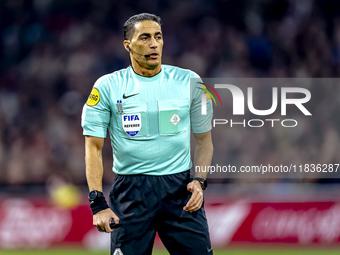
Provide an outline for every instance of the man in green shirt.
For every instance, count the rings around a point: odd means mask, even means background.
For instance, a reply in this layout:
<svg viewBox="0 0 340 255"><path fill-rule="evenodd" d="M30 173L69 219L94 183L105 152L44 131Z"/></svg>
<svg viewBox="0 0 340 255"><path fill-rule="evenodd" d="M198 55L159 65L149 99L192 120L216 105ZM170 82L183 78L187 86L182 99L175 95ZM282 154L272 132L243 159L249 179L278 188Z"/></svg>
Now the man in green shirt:
<svg viewBox="0 0 340 255"><path fill-rule="evenodd" d="M213 153L211 135L212 101L207 99L207 115L201 115L202 84L189 82L194 78L200 78L197 74L189 70L161 64L163 41L160 18L152 14L142 13L131 17L124 25L124 47L130 53L131 65L127 68L103 76L97 80L83 109L82 122L85 137L86 165L86 176L90 192L89 196L93 217L93 224L103 231L112 233L111 254L151 254L156 231L170 254L212 254L207 222L203 206L203 191L206 187L206 172L196 172L194 179L190 179L190 169L192 165L190 157L190 131L194 134L196 145L193 164L201 168L210 165ZM102 192L103 167L101 154L107 130L109 130L113 155L113 171L117 174L110 195L110 207L108 207ZM119 227L113 230L109 227L111 218Z"/></svg>

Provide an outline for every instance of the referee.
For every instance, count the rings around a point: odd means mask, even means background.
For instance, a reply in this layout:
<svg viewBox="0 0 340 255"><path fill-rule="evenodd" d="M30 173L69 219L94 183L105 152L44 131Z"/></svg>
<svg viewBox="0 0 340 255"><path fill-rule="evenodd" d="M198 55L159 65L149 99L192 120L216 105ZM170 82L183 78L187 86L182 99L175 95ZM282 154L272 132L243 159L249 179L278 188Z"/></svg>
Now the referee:
<svg viewBox="0 0 340 255"><path fill-rule="evenodd" d="M210 165L213 153L211 134L212 105L211 100L207 100L207 115L201 115L202 84L190 85L190 78L200 78L197 74L189 70L161 64L163 44L162 23L160 17L152 14L143 13L131 17L124 23L124 47L130 55L131 66L103 76L97 80L83 109L82 124L85 141L86 176L90 192L89 197L93 218L93 225L100 230L111 234L111 255L151 255L156 232L171 255L183 254L196 255L213 254L203 204L203 190L207 187L206 173L196 173L194 178L190 179L191 158L190 153L190 135L192 131L196 142L194 165L201 168ZM102 191L102 179L103 175L102 152L107 129L109 130L113 155L113 170L116 175L110 194L108 206ZM117 224L113 231L110 227L111 219Z"/></svg>

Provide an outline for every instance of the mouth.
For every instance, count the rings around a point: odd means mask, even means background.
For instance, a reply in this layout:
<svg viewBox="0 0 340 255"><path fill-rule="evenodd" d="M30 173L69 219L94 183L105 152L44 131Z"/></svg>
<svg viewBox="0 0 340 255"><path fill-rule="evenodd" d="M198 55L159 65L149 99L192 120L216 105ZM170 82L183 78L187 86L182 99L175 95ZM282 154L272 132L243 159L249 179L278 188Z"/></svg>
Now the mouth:
<svg viewBox="0 0 340 255"><path fill-rule="evenodd" d="M151 56L149 57L155 59L158 58L158 53L153 53L149 54Z"/></svg>

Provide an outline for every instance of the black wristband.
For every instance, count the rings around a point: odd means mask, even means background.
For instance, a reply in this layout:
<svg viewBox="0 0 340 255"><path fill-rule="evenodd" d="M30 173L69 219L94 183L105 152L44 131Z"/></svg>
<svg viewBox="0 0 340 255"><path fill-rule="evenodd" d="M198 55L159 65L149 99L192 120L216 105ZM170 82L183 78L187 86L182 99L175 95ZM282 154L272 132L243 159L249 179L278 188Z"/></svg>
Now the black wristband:
<svg viewBox="0 0 340 255"><path fill-rule="evenodd" d="M93 215L99 212L100 211L104 210L108 208L109 208L105 199L105 197L97 197L95 200L91 201L90 202L90 207L92 211L92 215Z"/></svg>

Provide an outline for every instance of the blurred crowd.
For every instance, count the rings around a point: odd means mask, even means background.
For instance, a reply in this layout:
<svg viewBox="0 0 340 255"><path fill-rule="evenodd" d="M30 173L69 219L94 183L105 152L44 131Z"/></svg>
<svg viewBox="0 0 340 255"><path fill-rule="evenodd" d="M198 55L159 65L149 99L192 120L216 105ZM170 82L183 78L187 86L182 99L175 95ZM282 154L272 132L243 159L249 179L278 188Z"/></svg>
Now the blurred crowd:
<svg viewBox="0 0 340 255"><path fill-rule="evenodd" d="M272 77L306 77L340 77L340 1L332 0L160 0L121 1L109 0L2 0L0 5L0 185L44 185L58 178L77 185L85 185L84 142L80 121L81 111L94 83L100 76L128 66L130 57L123 47L123 24L132 15L143 12L155 13L163 19L164 44L163 63L191 69L203 77ZM253 130L225 129L213 135L215 150L214 163L245 162L252 164L264 161L279 164L292 158L307 163L319 156L320 163L340 163L338 154L340 120L337 113L339 108L339 88L333 85L324 87L313 87L312 95L321 96L318 105L312 105L313 111L319 113L318 121L311 119L300 127L298 132L276 132L272 129L264 128ZM108 139L104 151L104 183L111 184L114 176L110 169L112 165L112 153ZM216 108L216 114L227 108ZM282 160L282 151L289 152Z"/></svg>

